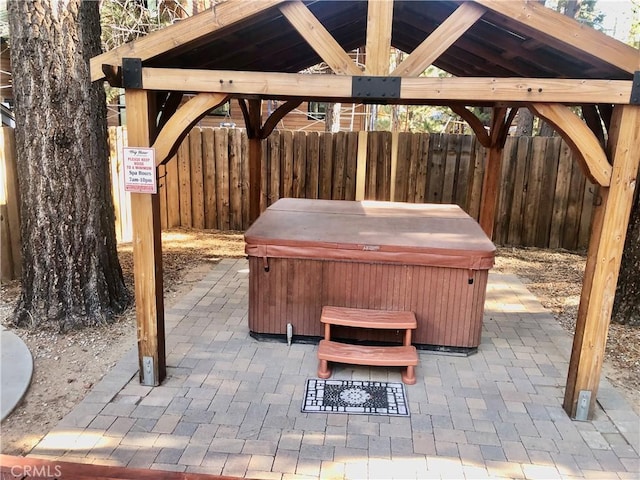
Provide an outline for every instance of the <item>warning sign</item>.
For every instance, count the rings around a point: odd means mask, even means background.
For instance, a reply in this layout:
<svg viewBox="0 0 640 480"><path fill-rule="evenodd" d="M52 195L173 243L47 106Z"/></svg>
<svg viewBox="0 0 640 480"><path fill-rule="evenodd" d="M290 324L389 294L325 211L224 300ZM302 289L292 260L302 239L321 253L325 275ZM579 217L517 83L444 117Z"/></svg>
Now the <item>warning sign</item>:
<svg viewBox="0 0 640 480"><path fill-rule="evenodd" d="M152 148L139 148L123 147L124 167L124 177L125 191L139 193L157 193L157 181L155 161L155 150Z"/></svg>

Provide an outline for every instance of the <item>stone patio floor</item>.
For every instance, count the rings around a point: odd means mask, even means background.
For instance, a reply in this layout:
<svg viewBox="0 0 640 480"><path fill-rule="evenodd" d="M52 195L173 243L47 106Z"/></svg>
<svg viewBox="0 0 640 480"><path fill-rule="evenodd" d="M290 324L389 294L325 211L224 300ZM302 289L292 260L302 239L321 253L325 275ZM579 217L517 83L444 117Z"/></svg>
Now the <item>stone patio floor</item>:
<svg viewBox="0 0 640 480"><path fill-rule="evenodd" d="M621 395L604 379L601 384L594 421L571 421L561 407L572 340L515 275L490 274L485 313L482 342L476 354L466 357L421 352L416 385L406 387L411 417L394 417L300 412L306 379L316 377L316 345L255 341L247 329L248 267L246 260L224 259L186 296L166 313L168 376L159 388L140 386L135 346L33 450L30 455L69 461L272 479L508 478L546 479L557 478L640 478L640 419ZM400 382L400 370L337 365L332 378Z"/></svg>

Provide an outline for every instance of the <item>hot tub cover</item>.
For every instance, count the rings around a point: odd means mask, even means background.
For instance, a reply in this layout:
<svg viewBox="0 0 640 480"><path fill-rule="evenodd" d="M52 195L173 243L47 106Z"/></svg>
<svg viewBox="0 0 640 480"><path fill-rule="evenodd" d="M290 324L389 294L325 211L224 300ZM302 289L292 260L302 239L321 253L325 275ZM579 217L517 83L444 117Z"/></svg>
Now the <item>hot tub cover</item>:
<svg viewBox="0 0 640 480"><path fill-rule="evenodd" d="M285 198L277 201L268 208L245 233L245 250L248 255L258 257L297 258L368 262L396 263L476 270L490 269L494 263L495 247L484 233L477 222L456 205L444 204L413 204L393 202L365 201L319 200Z"/></svg>

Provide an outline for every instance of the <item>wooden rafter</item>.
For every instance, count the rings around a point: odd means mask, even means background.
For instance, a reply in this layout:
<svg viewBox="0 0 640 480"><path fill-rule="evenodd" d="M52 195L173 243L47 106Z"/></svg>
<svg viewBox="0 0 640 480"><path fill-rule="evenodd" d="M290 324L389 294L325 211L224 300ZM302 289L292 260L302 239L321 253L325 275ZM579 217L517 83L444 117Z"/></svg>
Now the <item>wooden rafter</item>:
<svg viewBox="0 0 640 480"><path fill-rule="evenodd" d="M528 107L537 115L553 125L566 142L572 147L585 174L592 182L607 187L611 181L612 168L598 139L589 127L567 107L562 105L556 105L533 104Z"/></svg>
<svg viewBox="0 0 640 480"><path fill-rule="evenodd" d="M241 20L245 20L250 17L281 3L286 0L265 0L250 2L242 0L227 0L204 12L176 23L171 28L171 36L162 30L155 31L140 39L126 44L92 58L90 62L92 82L106 78L101 65L121 65L123 57L139 58L143 61L154 57L167 51L196 40Z"/></svg>
<svg viewBox="0 0 640 480"><path fill-rule="evenodd" d="M629 104L632 85L632 80L598 80L532 78L526 79L473 77L453 78L417 77L402 79L399 103L411 103L424 104L431 103L446 104L452 102L466 102L492 104L496 102L552 103L582 104L595 103ZM336 75L225 71L142 68L143 88L153 90L171 90L227 93L233 95L260 95L266 98L296 98L352 99L352 76Z"/></svg>
<svg viewBox="0 0 640 480"><path fill-rule="evenodd" d="M368 1L367 29L366 46L366 66L365 70L368 75L372 75L385 76L389 74L389 66L394 0Z"/></svg>
<svg viewBox="0 0 640 480"><path fill-rule="evenodd" d="M545 7L537 2L490 0L473 0L481 5L511 20L524 26L541 38L552 38L572 49L576 49L588 55L605 61L629 73L633 73L637 68L637 50L614 39L592 28L580 24L573 19ZM534 41L539 39L534 37Z"/></svg>
<svg viewBox="0 0 640 480"><path fill-rule="evenodd" d="M455 10L453 14L438 27L399 65L394 70L390 76L418 76L470 28L484 13L485 9L473 3L469 2L461 5Z"/></svg>
<svg viewBox="0 0 640 480"><path fill-rule="evenodd" d="M300 1L288 3L280 6L280 10L287 19L323 60L337 74L361 75L361 71L340 45L317 19L309 9Z"/></svg>
<svg viewBox="0 0 640 480"><path fill-rule="evenodd" d="M178 109L175 114L168 119L160 132L153 145L156 151L156 164L161 165L165 163L174 155L182 141L194 125L205 115L211 110L225 103L229 99L228 95L217 93L200 93L191 99Z"/></svg>

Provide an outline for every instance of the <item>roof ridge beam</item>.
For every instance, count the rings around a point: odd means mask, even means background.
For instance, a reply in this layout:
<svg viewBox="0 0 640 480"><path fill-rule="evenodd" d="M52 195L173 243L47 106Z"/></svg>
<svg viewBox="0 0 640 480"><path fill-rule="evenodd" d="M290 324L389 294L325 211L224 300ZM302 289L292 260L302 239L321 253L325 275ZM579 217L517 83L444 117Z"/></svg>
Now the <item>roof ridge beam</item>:
<svg viewBox="0 0 640 480"><path fill-rule="evenodd" d="M638 67L638 50L612 38L592 28L580 24L575 20L552 10L536 2L492 0L473 0L477 3L516 22L539 32L543 36L553 38L560 42L594 57L598 58L629 73L633 73Z"/></svg>
<svg viewBox="0 0 640 480"><path fill-rule="evenodd" d="M360 75L362 72L348 54L334 38L331 34L304 4L300 1L294 1L280 6L280 11L298 32L316 52L329 66L335 74Z"/></svg>
<svg viewBox="0 0 640 480"><path fill-rule="evenodd" d="M390 65L390 56L393 16L394 0L369 0L368 5L366 39L366 62L365 71L367 75L380 76L385 76L389 75Z"/></svg>
<svg viewBox="0 0 640 480"><path fill-rule="evenodd" d="M253 2L247 2L243 0L228 0L212 8L167 27L150 33L141 38L125 44L90 59L91 81L101 80L106 77L102 70L102 64L121 65L123 57L132 57L139 58L143 61L161 54L169 50L195 40L201 37L257 14L281 3L286 0L264 0Z"/></svg>
<svg viewBox="0 0 640 480"><path fill-rule="evenodd" d="M482 17L486 9L472 2L462 4L417 47L413 51L401 64L396 67L390 76L399 76L403 77L414 76L418 76L454 43L472 26Z"/></svg>

